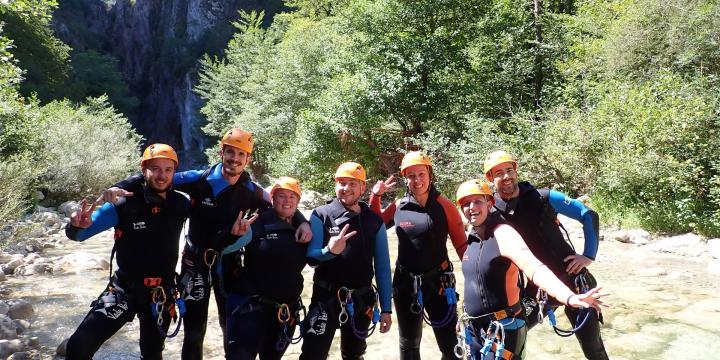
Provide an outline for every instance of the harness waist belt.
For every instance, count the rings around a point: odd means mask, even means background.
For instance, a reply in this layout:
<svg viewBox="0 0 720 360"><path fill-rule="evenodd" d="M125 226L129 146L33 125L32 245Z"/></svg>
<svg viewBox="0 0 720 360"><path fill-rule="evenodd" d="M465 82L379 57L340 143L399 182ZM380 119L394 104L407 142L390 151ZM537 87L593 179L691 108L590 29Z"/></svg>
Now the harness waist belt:
<svg viewBox="0 0 720 360"><path fill-rule="evenodd" d="M523 309L521 301L509 307L498 311L485 314L478 316L473 316L474 319L482 319L487 318L491 321L496 321L511 317L514 317L521 313Z"/></svg>
<svg viewBox="0 0 720 360"><path fill-rule="evenodd" d="M410 271L399 263L396 263L396 269L402 273L412 275L410 276L415 276L419 275L423 278L430 278L438 276L446 272L452 272L453 270L452 263L447 259L442 262L436 267L424 273L420 274L416 274Z"/></svg>
<svg viewBox="0 0 720 360"><path fill-rule="evenodd" d="M331 293L335 293L339 289L344 286L338 286L327 281L323 280L317 280L313 283L321 288L326 290ZM372 286L368 285L369 286L365 286L355 289L349 289L354 291L352 292L359 296L363 296L369 294L371 294L373 290Z"/></svg>

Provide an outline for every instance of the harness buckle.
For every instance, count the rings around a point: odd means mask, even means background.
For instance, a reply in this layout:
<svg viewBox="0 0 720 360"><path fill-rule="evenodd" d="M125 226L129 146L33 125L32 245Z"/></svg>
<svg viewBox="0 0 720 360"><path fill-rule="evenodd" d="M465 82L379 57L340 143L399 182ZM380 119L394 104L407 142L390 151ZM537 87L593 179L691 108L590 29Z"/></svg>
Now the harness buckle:
<svg viewBox="0 0 720 360"><path fill-rule="evenodd" d="M160 286L162 282L162 278L160 277L147 277L143 279L143 282L144 286L153 288L158 287Z"/></svg>

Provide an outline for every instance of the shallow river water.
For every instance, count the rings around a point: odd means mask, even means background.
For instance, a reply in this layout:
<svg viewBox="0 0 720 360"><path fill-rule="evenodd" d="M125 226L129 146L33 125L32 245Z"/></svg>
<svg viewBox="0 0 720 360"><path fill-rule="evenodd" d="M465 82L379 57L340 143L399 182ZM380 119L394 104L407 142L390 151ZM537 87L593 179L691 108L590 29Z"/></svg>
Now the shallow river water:
<svg viewBox="0 0 720 360"><path fill-rule="evenodd" d="M613 295L608 300L610 307L604 313L605 324L602 329L602 335L611 359L720 359L720 298L717 292L717 279L708 276L705 267L707 260L655 253L633 245L605 241L601 243L598 259L591 267L601 285ZM31 332L40 339L42 356L48 359L55 358L55 348L73 332L89 308L89 304L105 287L108 275L106 271L92 271L79 274L47 275L22 278L8 277L8 284L12 291L12 296L31 300L35 309ZM557 337L547 323L533 329L529 334L526 359L579 359L583 357L576 339ZM140 357L137 343L138 323L128 324L96 353L96 359L136 359ZM79 252L108 256L112 243L111 233L107 232L82 243L67 241L63 247L48 250L44 255L49 257ZM369 339L366 359L398 359L397 330L394 326L388 334L375 334ZM222 359L222 337L217 322L216 310L212 304L205 345L205 359ZM432 360L440 358L430 329L426 327L422 344L423 358ZM165 359L178 359L182 338L182 330L179 336L166 342ZM312 271L305 272L305 304L309 303ZM284 358L295 359L299 356L300 345L292 345ZM330 358L340 359L337 335ZM389 231L392 259L396 248L394 231ZM457 270L459 290L462 295L461 274ZM453 261L457 264L457 256L451 251Z"/></svg>

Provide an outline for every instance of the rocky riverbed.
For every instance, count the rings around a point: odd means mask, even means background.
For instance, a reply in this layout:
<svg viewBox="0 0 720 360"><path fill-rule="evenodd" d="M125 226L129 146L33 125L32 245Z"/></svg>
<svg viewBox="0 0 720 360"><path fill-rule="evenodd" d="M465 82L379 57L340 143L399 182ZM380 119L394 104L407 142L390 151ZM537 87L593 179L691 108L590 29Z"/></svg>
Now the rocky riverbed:
<svg viewBox="0 0 720 360"><path fill-rule="evenodd" d="M704 239L693 234L668 237L654 237L644 231L638 229L628 231L604 230L598 258L591 268L601 284L613 296L607 300L611 307L604 312L605 323L602 334L611 359L672 359L713 358L720 350L720 298L716 290L717 277L720 273L720 239ZM60 359L63 352L62 344L84 317L90 303L105 287L109 270L109 255L113 239L109 231L81 243L67 240L62 230L75 203L67 203L56 209L39 208L23 221L5 226L0 232L3 249L0 255L0 359ZM583 357L574 338L558 338L547 324L533 330L529 335L526 359L577 359ZM129 324L101 348L95 359L139 359L137 322ZM369 340L367 359L397 359L397 329L393 328L388 334L376 334ZM217 325L217 311L212 307L205 345L205 359L222 359L222 336ZM440 358L429 327L422 342L423 356L427 359ZM167 341L165 355L167 359L179 359L182 331L178 337ZM581 229L572 221L564 221L581 252ZM309 304L312 269L306 269L304 297ZM292 345L285 358L298 358L300 345ZM339 360L338 336L330 357ZM394 231L390 230L392 259L396 250ZM459 288L462 295L462 280L458 271ZM457 263L455 254L450 258Z"/></svg>

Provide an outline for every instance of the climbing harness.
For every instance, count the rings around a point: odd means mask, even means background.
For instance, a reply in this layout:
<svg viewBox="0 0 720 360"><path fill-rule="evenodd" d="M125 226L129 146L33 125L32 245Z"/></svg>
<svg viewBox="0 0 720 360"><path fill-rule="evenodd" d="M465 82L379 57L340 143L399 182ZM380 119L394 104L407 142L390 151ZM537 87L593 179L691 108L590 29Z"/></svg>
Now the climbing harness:
<svg viewBox="0 0 720 360"><path fill-rule="evenodd" d="M365 315L371 320L371 324L368 329L357 329L354 318L355 314L355 305L352 296L355 290L349 289L346 287L340 287L337 291L337 298L341 308L338 318L340 325L350 322L351 327L356 338L363 340L368 338L373 334L380 319L379 296L375 285L371 285L373 304L365 311Z"/></svg>
<svg viewBox="0 0 720 360"><path fill-rule="evenodd" d="M584 308L578 310L575 326L569 330L557 328L557 320L554 311L551 306L548 306L548 294L543 290L538 288L537 299L539 308L538 315L538 323L542 324L544 318L546 313L550 324L553 328L556 334L562 337L567 337L571 336L580 330L588 320L592 313L593 308ZM585 268L581 273L576 276L574 280L575 286L575 293L578 294L584 293L590 290L590 283L588 278L589 274Z"/></svg>
<svg viewBox="0 0 720 360"><path fill-rule="evenodd" d="M474 340L479 337L473 335L473 330L470 321L490 316L499 312L473 317L464 312L458 320L457 335L458 342L454 348L454 353L457 358L466 358L471 360L480 359L485 359L490 352L494 352L496 360L502 359L507 360L513 359L514 355L511 351L505 349L505 327L512 325L517 320L513 317L509 323L503 324L500 319L492 320L486 329L480 329L480 334L479 339L482 340L482 346Z"/></svg>
<svg viewBox="0 0 720 360"><path fill-rule="evenodd" d="M440 328L446 326L452 321L453 317L456 313L457 307L456 281L453 272L453 268L452 264L448 262L444 262L440 267L422 275L418 275L408 272L412 280L412 297L410 309L413 314L422 314L424 322L434 328ZM448 306L445 316L440 321L432 321L424 310L424 305L422 287L422 283L423 279L439 273L438 277L440 286L438 290L438 295L445 296Z"/></svg>
<svg viewBox="0 0 720 360"><path fill-rule="evenodd" d="M179 332L186 310L184 301L176 289L172 289L170 295L173 301L166 306L168 298L164 288L160 286L162 278L144 278L144 284L150 288L151 301L150 303L151 313L156 322L157 328L162 337L174 338ZM166 309L172 321L178 322L173 332L169 334L162 327L164 321L162 314Z"/></svg>
<svg viewBox="0 0 720 360"><path fill-rule="evenodd" d="M300 342L304 333L304 323L300 319L300 309L303 313L303 319L307 315L305 306L302 304L302 300L298 299L298 307L294 314L292 312L289 305L285 303L274 303L277 310L277 320L282 326L281 332L276 343L276 351L284 351L291 344L296 344ZM296 324L299 324L300 329L298 337L293 337L293 333L289 333L289 329Z"/></svg>

